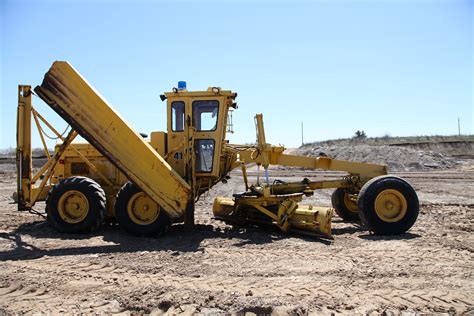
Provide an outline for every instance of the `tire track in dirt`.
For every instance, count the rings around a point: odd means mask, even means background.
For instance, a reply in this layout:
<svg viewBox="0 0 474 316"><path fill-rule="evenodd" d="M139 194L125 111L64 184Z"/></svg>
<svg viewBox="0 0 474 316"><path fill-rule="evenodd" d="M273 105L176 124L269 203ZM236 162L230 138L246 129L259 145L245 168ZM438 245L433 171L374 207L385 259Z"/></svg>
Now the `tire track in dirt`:
<svg viewBox="0 0 474 316"><path fill-rule="evenodd" d="M112 302L104 300L98 301L83 300L79 301L70 298L73 292L62 292L51 291L46 287L34 284L28 280L28 285L18 281L8 284L4 284L0 289L0 307L3 305L9 309L13 308L24 313L40 311L47 314L72 313L89 313L104 312L108 313L123 312L124 310L119 307L117 302Z"/></svg>
<svg viewBox="0 0 474 316"><path fill-rule="evenodd" d="M16 305L23 312L33 311L39 309L52 312L57 310L48 308L48 306L62 306L62 301L53 295L49 294L47 288L40 286L32 285L30 282L28 286L20 282L13 282L15 283L8 284L3 287L0 287L0 306L6 303ZM31 309L27 309L30 302L34 302ZM67 309L67 306L63 306Z"/></svg>
<svg viewBox="0 0 474 316"><path fill-rule="evenodd" d="M129 267L116 267L110 264L99 264L88 262L83 263L58 257L53 258L47 257L34 260L7 262L14 269L20 268L34 270L38 276L46 274L54 274L61 275L67 284L80 279L85 285L91 280L97 283L97 287L104 288L108 286L131 287L144 287L149 286L174 288L178 290L184 289L194 291L239 293L241 295L251 292L253 296L268 297L290 296L297 297L324 297L330 300L342 300L347 299L348 286L318 282L318 278L314 276L287 276L270 277L260 276L244 277L215 275L194 277L174 275L162 275L155 273L138 273ZM385 290L362 288L352 286L350 292L356 294L357 300L362 301L377 298L376 302L393 306L407 306L415 308L426 305L434 305L446 308L454 307L459 311L466 311L473 308L472 291L461 291L417 290L394 288L396 289ZM4 290L0 289L0 297L11 304L24 299L23 295L30 294L27 300L36 300L34 293L46 294L44 290L28 287L23 287L14 284ZM38 304L54 305L54 301L46 302L38 294ZM218 255L224 253L217 249L213 249L209 252ZM106 303L104 308L112 309Z"/></svg>

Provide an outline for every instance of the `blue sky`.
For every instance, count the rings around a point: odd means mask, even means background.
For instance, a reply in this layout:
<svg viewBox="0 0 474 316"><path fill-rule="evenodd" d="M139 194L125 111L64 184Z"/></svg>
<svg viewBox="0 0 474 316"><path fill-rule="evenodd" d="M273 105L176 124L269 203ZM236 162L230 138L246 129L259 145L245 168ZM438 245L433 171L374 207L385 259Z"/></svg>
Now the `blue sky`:
<svg viewBox="0 0 474 316"><path fill-rule="evenodd" d="M188 81L188 90L202 90L212 85L239 92L239 109L234 112L235 134L229 137L233 143L253 142L255 138L253 115L263 112L268 142L293 147L301 144L300 127L304 121L306 142L334 138L351 137L356 130L364 130L368 136L446 135L457 134L457 118L461 118L462 134L474 134L473 101L473 1L450 0L442 1L241 1L58 1L0 1L0 44L1 53L0 76L1 113L0 148L15 146L17 87L20 83L38 85L54 60L66 60L72 63L131 124L137 131L165 130L165 104L159 100L159 94L170 90L180 80ZM67 125L38 99L33 104L61 129ZM40 146L39 138L35 137L35 145Z"/></svg>

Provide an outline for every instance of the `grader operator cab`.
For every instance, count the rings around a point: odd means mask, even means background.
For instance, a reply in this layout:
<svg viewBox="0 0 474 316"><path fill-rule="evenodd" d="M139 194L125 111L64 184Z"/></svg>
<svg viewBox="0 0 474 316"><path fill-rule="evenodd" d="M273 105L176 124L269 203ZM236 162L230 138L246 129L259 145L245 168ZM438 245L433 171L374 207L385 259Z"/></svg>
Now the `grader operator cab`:
<svg viewBox="0 0 474 316"><path fill-rule="evenodd" d="M173 91L160 96L163 101L167 101L167 132L151 132L149 139L145 139L131 127L68 62L55 62L45 76L42 84L33 90L24 84L19 87L17 138L17 156L18 176L17 199L19 210L30 210L39 201L45 201L48 221L60 231L68 233L88 232L99 228L106 219L115 219L122 228L132 234L149 236L163 234L172 223L183 222L187 225L194 224L194 203L204 193L220 182L226 182L232 169L241 168L245 191L230 197L216 197L212 211L216 218L235 223L274 224L283 231L330 237L333 209L345 220L361 220L368 229L378 234L399 234L408 230L415 223L419 209L418 198L413 188L403 179L387 175L387 166L337 160L326 157L308 157L284 154L284 147L266 144L262 114L255 115L257 141L255 145L232 145L226 139L226 132L230 127L228 112L237 108L235 101L237 94L214 86L204 91L187 91L185 83L181 81ZM269 181L268 165L296 166L306 168L344 171L345 175L338 179L319 181L304 180L296 182ZM32 97L35 93L69 124L71 129L66 136L58 132L32 105ZM31 148L31 134L32 118L37 127L48 161L33 175ZM299 204L304 197L312 195L314 190L335 188L332 198L333 208ZM44 137L46 125L61 141L50 154ZM245 165L252 163L263 168L264 175L257 174L257 183L250 184ZM76 135L81 135L88 143L72 143Z"/></svg>

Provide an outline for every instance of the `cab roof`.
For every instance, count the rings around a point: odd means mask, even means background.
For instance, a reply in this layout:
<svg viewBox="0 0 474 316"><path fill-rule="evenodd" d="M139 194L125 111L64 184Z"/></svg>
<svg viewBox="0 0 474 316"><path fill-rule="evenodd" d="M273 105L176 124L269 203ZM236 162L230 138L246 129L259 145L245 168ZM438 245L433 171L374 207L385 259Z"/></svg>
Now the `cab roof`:
<svg viewBox="0 0 474 316"><path fill-rule="evenodd" d="M207 90L203 91L189 91L185 89L181 90L174 88L173 87L173 91L164 93L168 98L177 97L202 97L225 96L233 97L231 98L234 99L237 97L237 93L233 92L229 90L223 90L219 87L209 87Z"/></svg>

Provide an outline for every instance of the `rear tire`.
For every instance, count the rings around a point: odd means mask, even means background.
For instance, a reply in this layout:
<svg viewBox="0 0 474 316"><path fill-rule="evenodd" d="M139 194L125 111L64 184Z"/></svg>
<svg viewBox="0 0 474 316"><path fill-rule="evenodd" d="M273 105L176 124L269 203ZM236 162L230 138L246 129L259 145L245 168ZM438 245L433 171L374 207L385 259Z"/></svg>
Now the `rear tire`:
<svg viewBox="0 0 474 316"><path fill-rule="evenodd" d="M341 188L337 188L333 193L331 197L332 205L336 212L343 220L350 221L360 221L359 212L357 203L349 199L349 195L345 189Z"/></svg>
<svg viewBox="0 0 474 316"><path fill-rule="evenodd" d="M383 235L393 235L405 233L414 225L419 213L419 201L416 193L412 186L403 179L393 176L379 176L368 181L362 188L359 194L358 201L358 206L360 210L360 217L365 226L376 234Z"/></svg>
<svg viewBox="0 0 474 316"><path fill-rule="evenodd" d="M131 182L128 182L123 185L117 195L115 203L115 217L120 226L129 233L138 236L155 236L164 234L171 224L170 218L162 208L147 195Z"/></svg>
<svg viewBox="0 0 474 316"><path fill-rule="evenodd" d="M71 233L82 233L91 232L97 230L102 224L106 214L106 198L105 193L98 183L88 177L72 177L62 180L54 186L49 192L46 201L46 209L48 222L60 232Z"/></svg>

